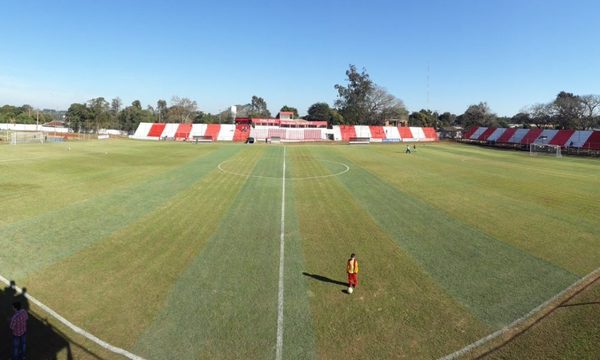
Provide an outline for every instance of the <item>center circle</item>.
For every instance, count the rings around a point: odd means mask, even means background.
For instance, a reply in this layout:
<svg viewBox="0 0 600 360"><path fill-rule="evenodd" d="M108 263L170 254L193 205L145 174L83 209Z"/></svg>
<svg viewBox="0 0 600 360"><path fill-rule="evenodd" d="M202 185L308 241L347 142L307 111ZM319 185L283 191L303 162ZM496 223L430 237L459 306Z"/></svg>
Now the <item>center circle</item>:
<svg viewBox="0 0 600 360"><path fill-rule="evenodd" d="M329 160L321 159L315 159L315 161L326 162L334 164L342 165L342 170L338 172L332 174L311 176L297 177L286 177L285 180L302 180L319 179L338 176L342 175L348 172L351 168L346 164L341 162ZM232 175L251 178L274 179L282 179L282 177L268 176L256 175L239 173L225 169L223 165L234 160L226 160L221 162L217 167L221 172Z"/></svg>

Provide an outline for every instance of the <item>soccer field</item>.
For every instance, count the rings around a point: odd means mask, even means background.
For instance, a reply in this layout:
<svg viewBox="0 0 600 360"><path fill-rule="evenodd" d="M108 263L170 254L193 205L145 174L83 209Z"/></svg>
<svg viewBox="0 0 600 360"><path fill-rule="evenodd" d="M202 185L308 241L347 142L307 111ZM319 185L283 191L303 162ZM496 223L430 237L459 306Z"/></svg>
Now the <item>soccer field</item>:
<svg viewBox="0 0 600 360"><path fill-rule="evenodd" d="M256 145L118 141L91 142L0 147L0 274L28 288L29 293L77 325L112 344L149 359L243 358L248 359L293 359L438 358L455 351L511 323L600 266L600 162L594 159L534 157L522 152L507 152L455 144L417 144L417 152L405 155L403 145ZM76 358L116 358L50 320L63 333L56 342L64 345L38 351L54 352L65 359L68 346ZM600 352L593 320L587 328L577 328L577 348L552 349L549 356L583 355L591 357ZM359 285L352 295L345 294L345 261L353 251L360 264ZM534 340L504 352L513 356L544 357L544 344ZM600 315L597 304L585 317ZM560 318L551 326L561 328Z"/></svg>

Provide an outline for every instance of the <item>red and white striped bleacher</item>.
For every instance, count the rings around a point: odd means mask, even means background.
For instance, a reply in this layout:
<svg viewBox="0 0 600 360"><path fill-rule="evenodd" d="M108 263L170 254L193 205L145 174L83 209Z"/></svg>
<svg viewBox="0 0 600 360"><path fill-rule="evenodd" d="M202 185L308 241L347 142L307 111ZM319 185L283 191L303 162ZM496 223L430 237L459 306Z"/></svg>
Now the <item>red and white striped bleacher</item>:
<svg viewBox="0 0 600 360"><path fill-rule="evenodd" d="M578 148L592 150L600 150L600 131L586 130L563 130L543 129L535 128L531 129L511 128L498 128L474 127L465 131L463 138L475 141L484 142L493 142L499 144L517 144L526 145L534 143L541 143L561 146L562 147Z"/></svg>
<svg viewBox="0 0 600 360"><path fill-rule="evenodd" d="M179 126L179 124L175 123L167 123L161 135L162 138L173 139L175 138L175 135Z"/></svg>
<svg viewBox="0 0 600 360"><path fill-rule="evenodd" d="M185 140L189 138L192 130L192 124L179 124L179 125L175 134L175 140Z"/></svg>
<svg viewBox="0 0 600 360"><path fill-rule="evenodd" d="M399 128L398 128L400 139L404 141L415 141L412 139L414 139L411 128L407 127L401 127Z"/></svg>
<svg viewBox="0 0 600 360"><path fill-rule="evenodd" d="M233 141L234 136L235 132L235 125L231 124L222 124L221 126L220 124L220 129L218 134L216 138L214 138L214 140L219 141Z"/></svg>
<svg viewBox="0 0 600 360"><path fill-rule="evenodd" d="M192 139L194 139L196 137L201 137L205 135L207 128L207 124L192 124L192 130L191 130L189 138Z"/></svg>
<svg viewBox="0 0 600 360"><path fill-rule="evenodd" d="M251 126L247 124L187 124L165 123L140 123L132 138L146 140L172 139L177 140L192 140L197 137L210 137L215 141L236 141L243 142L250 136L259 141L278 136L283 141L323 141L331 137L336 141L348 141L352 138L357 137L369 138L374 142L404 142L427 141L438 141L438 136L434 128L379 126L355 125L336 125L331 129L323 128L299 128L261 125Z"/></svg>
<svg viewBox="0 0 600 360"><path fill-rule="evenodd" d="M147 135L148 138L157 140L160 139L161 135L163 132L166 126L166 124L162 123L154 123L156 124L152 124L150 129Z"/></svg>
<svg viewBox="0 0 600 360"><path fill-rule="evenodd" d="M356 136L357 137L371 138L371 132L369 126L361 125L354 125Z"/></svg>

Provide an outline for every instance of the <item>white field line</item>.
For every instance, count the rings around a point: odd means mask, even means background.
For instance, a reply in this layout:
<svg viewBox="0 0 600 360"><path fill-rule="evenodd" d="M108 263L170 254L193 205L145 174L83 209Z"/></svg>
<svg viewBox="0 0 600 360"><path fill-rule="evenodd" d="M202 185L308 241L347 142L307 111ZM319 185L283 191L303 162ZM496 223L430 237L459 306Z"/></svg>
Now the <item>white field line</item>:
<svg viewBox="0 0 600 360"><path fill-rule="evenodd" d="M284 314L284 261L285 239L285 194L286 176L285 178L286 170L286 147L284 147L283 158L282 183L281 221L280 230L280 248L279 271L278 298L277 330L276 353L276 360L281 360L283 352L283 338L284 324L283 320Z"/></svg>
<svg viewBox="0 0 600 360"><path fill-rule="evenodd" d="M56 319L76 333L86 338L107 350L133 360L144 360L143 358L118 347L112 345L104 341L93 335L73 324L29 294L25 292L25 297L31 302ZM9 280L0 275L0 280L8 286L10 286ZM22 289L15 286L16 291L23 293Z"/></svg>
<svg viewBox="0 0 600 360"><path fill-rule="evenodd" d="M319 161L329 162L341 165L344 167L344 170L334 174L314 176L304 177L288 177L287 180L309 180L326 178L343 175L348 172L350 168L347 164L340 162L322 159L316 159ZM248 178L271 179L281 179L278 177L268 176L254 175L238 173L230 171L223 169L222 165L233 160L225 160L217 166L220 171L226 174L234 175Z"/></svg>
<svg viewBox="0 0 600 360"><path fill-rule="evenodd" d="M588 281L593 278L600 275L600 267L583 277L545 302L541 304L523 316L497 331L474 342L455 352L438 359L441 360L450 360L457 359L467 354L473 350L508 332L527 320L543 309L547 307L565 294L581 284Z"/></svg>
<svg viewBox="0 0 600 360"><path fill-rule="evenodd" d="M49 157L45 156L47 157L35 157L27 158L9 159L1 159L0 162L11 162L20 161L35 160L49 158Z"/></svg>

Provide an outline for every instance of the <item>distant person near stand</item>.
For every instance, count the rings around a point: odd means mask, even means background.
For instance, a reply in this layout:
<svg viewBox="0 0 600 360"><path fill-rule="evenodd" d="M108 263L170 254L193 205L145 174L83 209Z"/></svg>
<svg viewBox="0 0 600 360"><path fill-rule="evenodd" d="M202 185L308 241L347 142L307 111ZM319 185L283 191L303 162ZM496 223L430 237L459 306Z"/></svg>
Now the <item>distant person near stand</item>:
<svg viewBox="0 0 600 360"><path fill-rule="evenodd" d="M408 144L405 151L406 154L410 154L411 152L410 146Z"/></svg>
<svg viewBox="0 0 600 360"><path fill-rule="evenodd" d="M352 293L354 288L358 285L358 280L357 276L359 268L358 267L358 263L356 257L356 256L353 252L347 262L348 285L348 290L346 291L350 294Z"/></svg>
<svg viewBox="0 0 600 360"><path fill-rule="evenodd" d="M15 312L11 319L10 323L10 327L12 334L12 360L21 360L25 359L26 345L26 336L28 315L26 310L22 308L21 302L13 302L13 308Z"/></svg>

